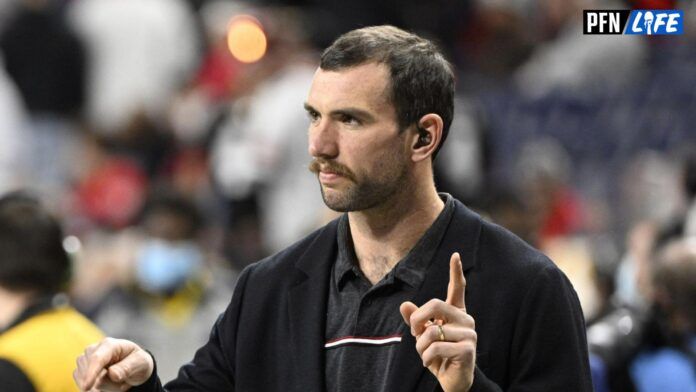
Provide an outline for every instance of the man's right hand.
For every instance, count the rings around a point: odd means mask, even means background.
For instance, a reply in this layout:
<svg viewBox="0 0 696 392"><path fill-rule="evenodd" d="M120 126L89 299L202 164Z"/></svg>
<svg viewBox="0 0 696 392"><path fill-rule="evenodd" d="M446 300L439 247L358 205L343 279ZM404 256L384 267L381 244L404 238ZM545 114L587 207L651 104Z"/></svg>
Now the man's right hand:
<svg viewBox="0 0 696 392"><path fill-rule="evenodd" d="M140 385L147 381L154 371L154 361L150 354L131 341L111 338L106 338L100 342L87 347L85 351L77 360L77 368L73 373L73 377L79 388L83 391L125 391L134 386Z"/></svg>

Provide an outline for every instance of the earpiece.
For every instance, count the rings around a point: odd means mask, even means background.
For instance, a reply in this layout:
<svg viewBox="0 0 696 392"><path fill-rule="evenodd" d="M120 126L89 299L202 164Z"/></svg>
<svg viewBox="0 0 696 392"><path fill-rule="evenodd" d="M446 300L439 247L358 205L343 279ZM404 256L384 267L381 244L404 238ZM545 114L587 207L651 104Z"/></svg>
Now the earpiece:
<svg viewBox="0 0 696 392"><path fill-rule="evenodd" d="M418 148L423 147L427 145L431 142L431 135L424 129L419 127L418 130L419 133L419 137L417 142L414 146L414 148Z"/></svg>

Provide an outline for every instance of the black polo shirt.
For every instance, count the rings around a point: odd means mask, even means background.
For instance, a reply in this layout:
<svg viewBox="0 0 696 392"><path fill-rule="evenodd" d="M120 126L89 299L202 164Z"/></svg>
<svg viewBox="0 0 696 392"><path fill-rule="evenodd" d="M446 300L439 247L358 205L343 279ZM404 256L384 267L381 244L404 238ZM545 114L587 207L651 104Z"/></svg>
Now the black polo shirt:
<svg viewBox="0 0 696 392"><path fill-rule="evenodd" d="M385 391L388 372L395 358L397 345L408 331L399 311L400 304L414 297L420 287L454 213L454 200L449 194L439 194L446 205L432 225L411 250L383 279L373 286L364 276L359 267L353 246L347 214L341 216L338 227L338 255L331 272L327 310L327 323L325 337L325 353L326 362L325 375L328 392Z"/></svg>

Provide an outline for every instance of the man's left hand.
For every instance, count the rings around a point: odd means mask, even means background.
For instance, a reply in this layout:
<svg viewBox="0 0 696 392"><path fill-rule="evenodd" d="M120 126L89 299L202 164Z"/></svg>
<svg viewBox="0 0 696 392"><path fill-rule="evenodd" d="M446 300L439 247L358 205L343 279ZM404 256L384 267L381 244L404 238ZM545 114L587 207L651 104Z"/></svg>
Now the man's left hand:
<svg viewBox="0 0 696 392"><path fill-rule="evenodd" d="M411 334L416 337L416 348L425 366L434 374L445 392L469 391L473 382L476 354L477 335L475 331L474 319L466 312L465 301L465 293L466 283L459 254L453 253L450 260L450 275L447 298L444 302L438 299L432 299L419 308L411 302L405 302L401 304L400 309L402 316L407 324L411 327Z"/></svg>

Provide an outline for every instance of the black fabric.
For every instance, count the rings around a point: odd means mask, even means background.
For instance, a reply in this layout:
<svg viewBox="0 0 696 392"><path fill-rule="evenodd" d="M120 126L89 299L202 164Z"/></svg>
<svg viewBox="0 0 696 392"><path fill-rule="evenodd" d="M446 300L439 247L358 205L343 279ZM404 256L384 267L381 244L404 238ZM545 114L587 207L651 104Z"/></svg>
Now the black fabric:
<svg viewBox="0 0 696 392"><path fill-rule="evenodd" d="M326 347L325 380L327 390L331 392L354 391L385 391L388 371L395 358L399 341L382 342L387 338L395 338L407 333L408 329L398 310L401 303L413 297L423 281L431 262L448 226L454 210L454 201L451 196L443 194L444 208L431 226L408 254L377 284L372 285L361 272L352 243L348 215L343 215L339 221L337 234L338 254L331 276L327 309L326 343L339 344L335 346ZM377 344L364 342L346 341L347 337L360 338Z"/></svg>
<svg viewBox="0 0 696 392"><path fill-rule="evenodd" d="M412 300L418 306L433 298L445 299L449 277L449 257L454 252L460 253L467 282L466 295L467 310L476 321L477 341L477 365L472 391L592 391L584 323L578 299L568 279L550 260L503 228L486 222L455 200L454 214L425 279ZM208 343L197 352L192 362L181 367L178 378L165 386L169 391L323 391L325 362L323 347L330 271L337 255L337 220L333 222L279 253L246 268L239 278L231 304L214 326ZM401 339L385 390L431 392L439 388L435 377L424 368L415 348L415 339L409 333ZM150 391L160 390L154 380Z"/></svg>
<svg viewBox="0 0 696 392"><path fill-rule="evenodd" d="M13 363L7 360L0 358L0 390L16 392L36 392L35 388L27 376Z"/></svg>

